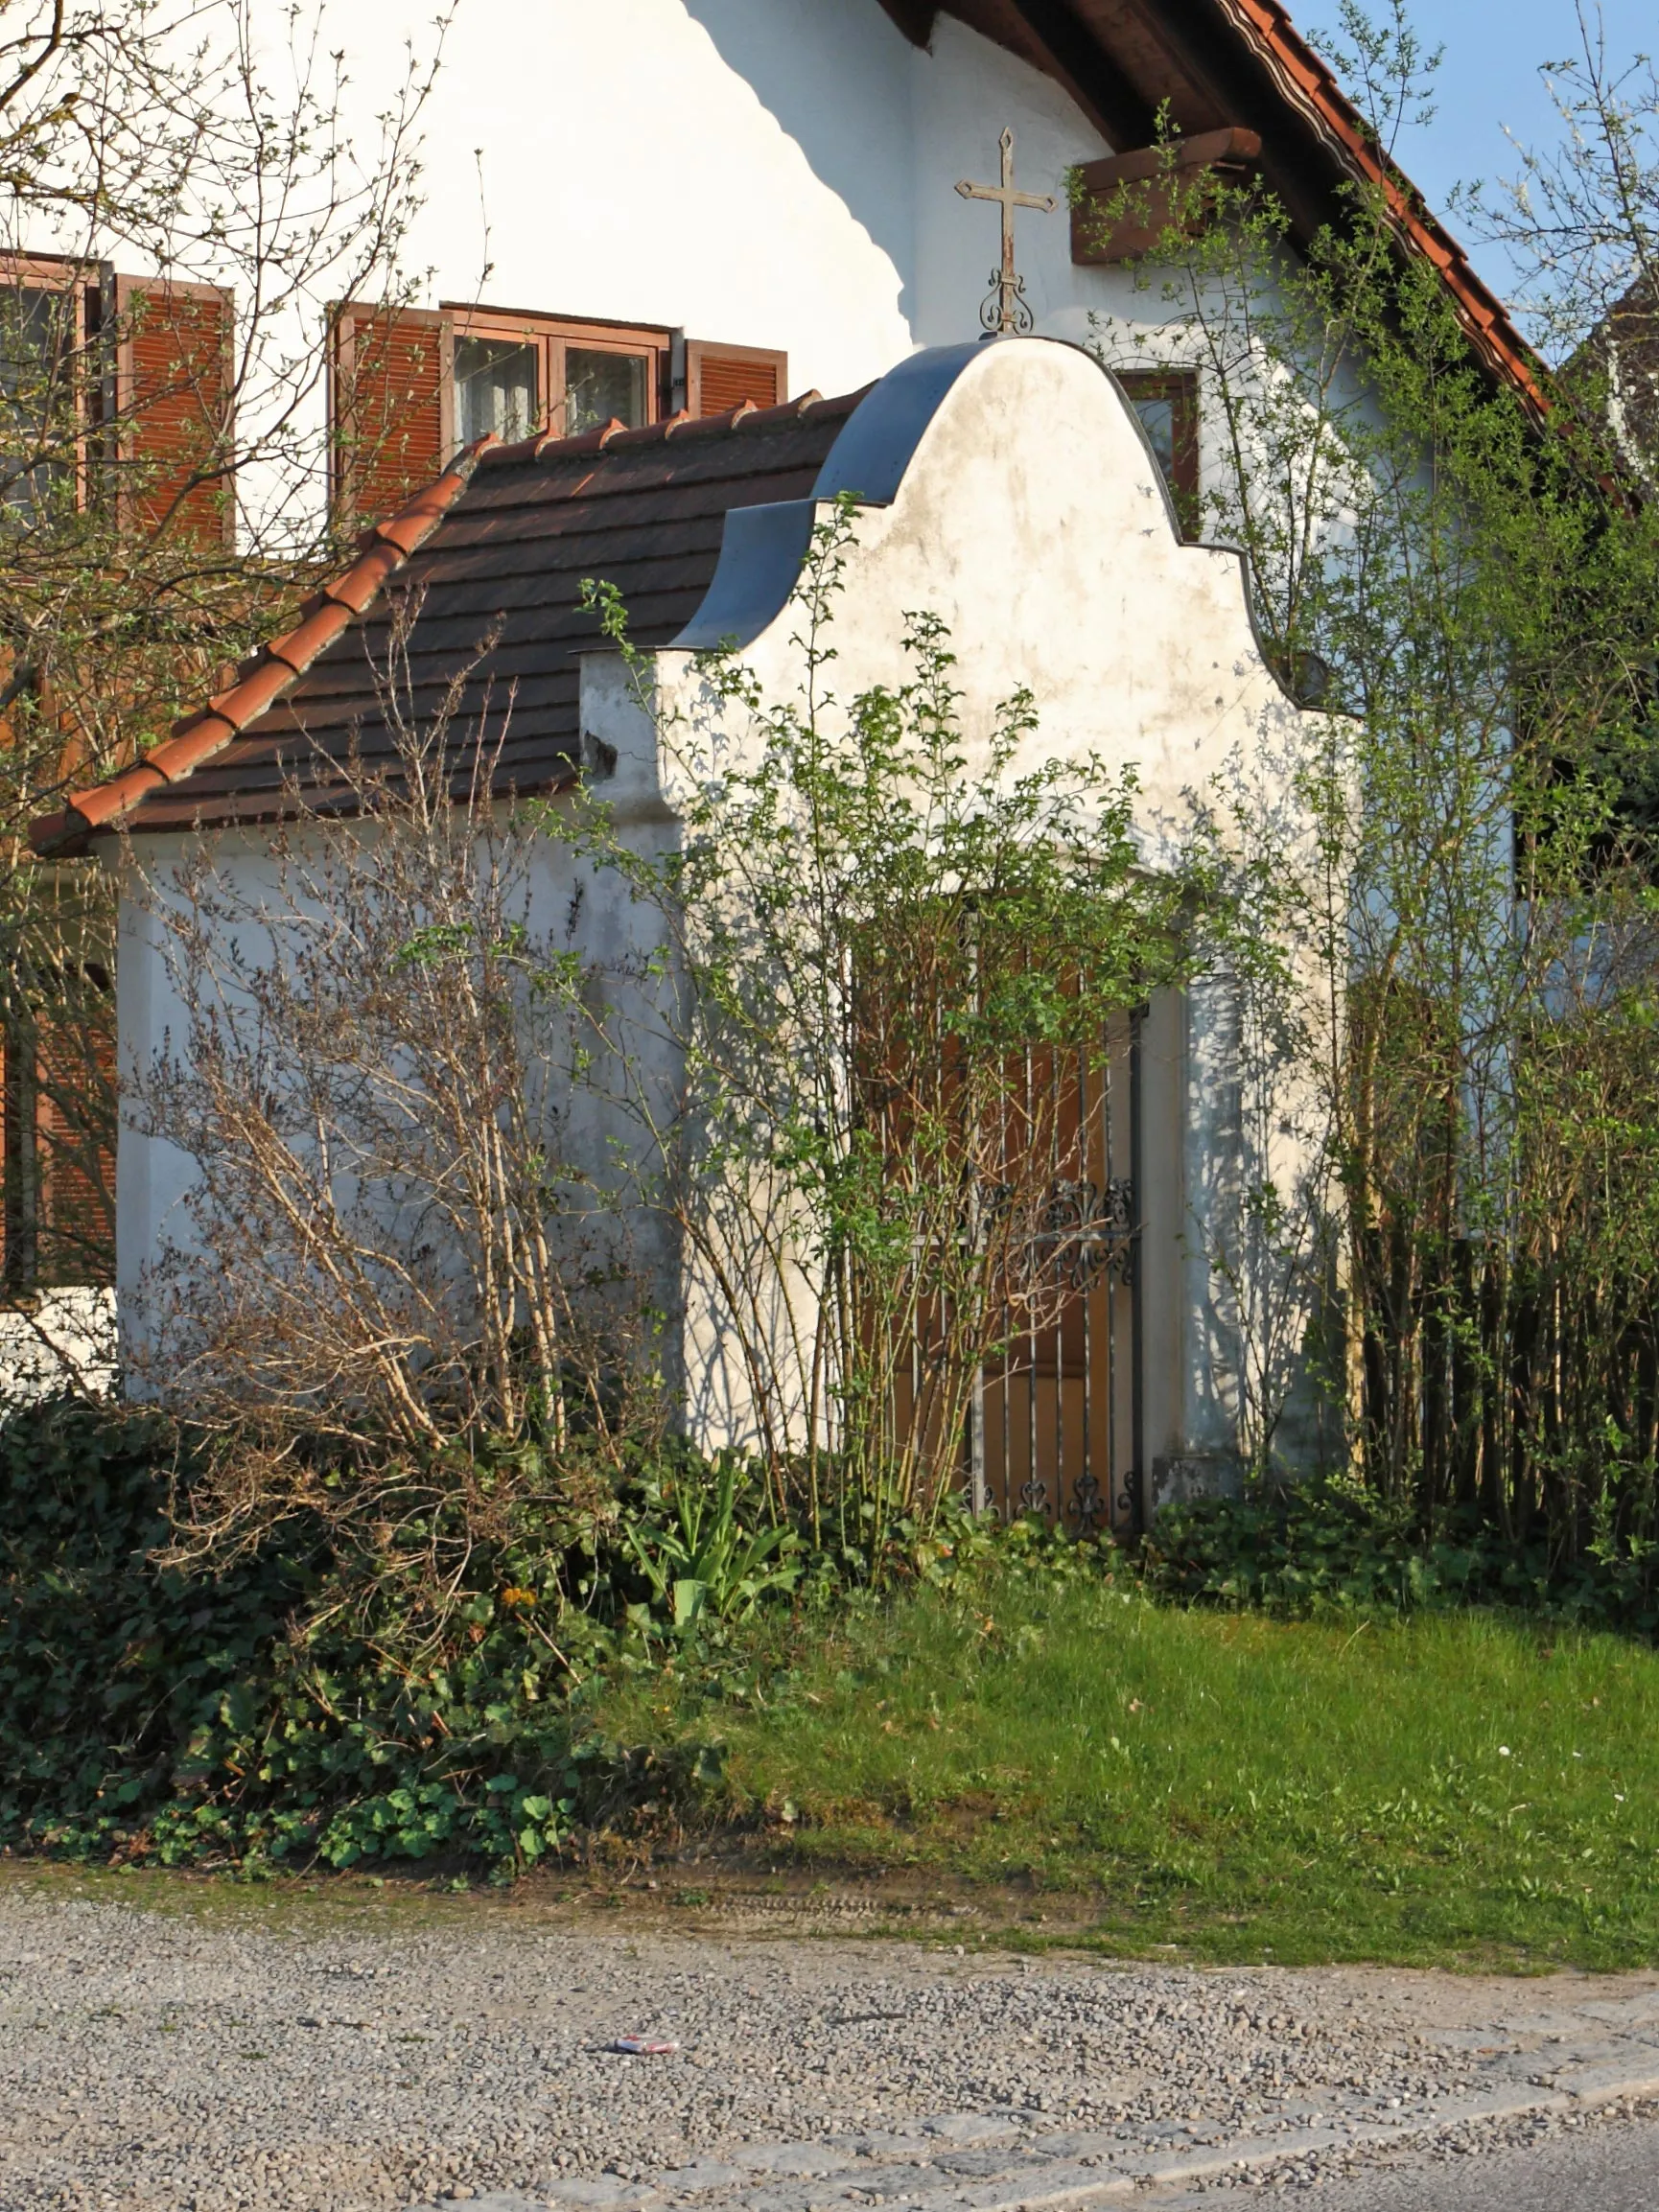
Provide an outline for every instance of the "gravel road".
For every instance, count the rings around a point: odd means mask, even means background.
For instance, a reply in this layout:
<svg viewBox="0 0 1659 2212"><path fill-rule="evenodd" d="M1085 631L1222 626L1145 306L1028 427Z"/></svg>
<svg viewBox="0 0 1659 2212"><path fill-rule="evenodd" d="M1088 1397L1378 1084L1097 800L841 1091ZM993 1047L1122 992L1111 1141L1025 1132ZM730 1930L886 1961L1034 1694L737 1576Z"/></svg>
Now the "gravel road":
<svg viewBox="0 0 1659 2212"><path fill-rule="evenodd" d="M135 2212L346 2212L503 2192L587 2212L704 2203L713 2212L808 2212L830 2200L923 2205L946 2178L962 2203L1040 2202L1038 2174L1052 2175L1047 2201L1100 2193L1120 2160L1249 2138L1277 2184L1339 2169L1354 2131L1476 2131L1470 2095L1494 2080L1537 2082L1545 2043L1585 2063L1584 2029L1619 2017L1619 2065L1659 2006L1659 1977L1503 1982L1390 1972L1198 1970L1000 1955L988 1946L759 1936L729 1925L684 1933L669 1923L461 1900L428 1913L400 1907L156 1912L11 1877L0 1883L0 2208L116 2206ZM673 2057L628 2059L604 2046L636 2032L680 2045ZM1493 2023L1539 2015L1508 2037ZM1026 2176L1014 2199L997 2176Z"/></svg>

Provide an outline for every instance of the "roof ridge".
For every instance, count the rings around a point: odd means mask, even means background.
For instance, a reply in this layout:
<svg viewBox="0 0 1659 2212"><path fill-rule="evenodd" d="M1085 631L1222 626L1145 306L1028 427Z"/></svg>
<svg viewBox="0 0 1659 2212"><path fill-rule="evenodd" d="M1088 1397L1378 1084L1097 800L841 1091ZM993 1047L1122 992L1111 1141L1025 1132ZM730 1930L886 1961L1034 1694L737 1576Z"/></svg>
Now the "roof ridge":
<svg viewBox="0 0 1659 2212"><path fill-rule="evenodd" d="M871 387L866 385L856 392L827 401L817 388L765 408L749 400L717 415L693 417L687 408L649 424L628 427L614 417L606 424L568 437L542 431L508 444L496 444L479 455L479 466L493 470L534 463L552 464L622 446L633 450L680 438L754 428L781 428L822 408L852 407Z"/></svg>
<svg viewBox="0 0 1659 2212"><path fill-rule="evenodd" d="M31 843L39 854L65 852L90 832L117 822L153 790L181 780L237 738L365 611L386 583L437 527L487 451L499 441L487 432L393 517L365 532L359 556L342 574L322 585L301 605L299 620L239 665L236 682L195 712L175 721L167 738L132 765L98 784L67 793L61 811L31 824Z"/></svg>

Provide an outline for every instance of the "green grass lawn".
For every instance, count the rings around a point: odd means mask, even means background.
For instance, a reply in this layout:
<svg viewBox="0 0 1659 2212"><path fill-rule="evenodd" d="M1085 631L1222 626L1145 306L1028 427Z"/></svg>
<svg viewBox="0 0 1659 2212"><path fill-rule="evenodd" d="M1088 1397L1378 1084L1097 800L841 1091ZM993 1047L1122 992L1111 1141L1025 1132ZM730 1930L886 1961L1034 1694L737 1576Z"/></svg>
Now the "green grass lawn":
<svg viewBox="0 0 1659 2212"><path fill-rule="evenodd" d="M739 1820L766 1814L777 1858L829 1870L913 1868L965 1884L1022 1883L1086 1899L1095 1943L1129 1953L1169 1944L1206 1959L1626 1967L1659 1963L1659 1655L1635 1642L1476 1613L1333 1626L1165 1609L1094 1579L1057 1585L1010 1575L970 1602L923 1594L864 1618L768 1630L747 1692L711 1696L666 1672L608 1692L599 1713L606 1729L636 1742L719 1738L726 1745L722 1810Z"/></svg>

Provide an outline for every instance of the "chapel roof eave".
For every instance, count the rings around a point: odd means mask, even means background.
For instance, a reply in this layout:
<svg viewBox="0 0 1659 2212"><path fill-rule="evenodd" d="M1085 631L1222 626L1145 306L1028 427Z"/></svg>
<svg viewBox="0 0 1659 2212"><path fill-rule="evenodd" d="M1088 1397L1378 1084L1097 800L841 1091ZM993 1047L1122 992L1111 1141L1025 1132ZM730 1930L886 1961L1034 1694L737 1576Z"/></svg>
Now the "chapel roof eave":
<svg viewBox="0 0 1659 2212"><path fill-rule="evenodd" d="M462 452L443 474L392 517L364 532L357 559L301 604L295 625L265 644L238 668L236 681L200 709L175 721L167 739L128 768L92 786L68 792L61 808L30 824L31 846L40 858L72 857L98 832L116 829L152 793L182 781L237 739L286 692L379 596L386 585L432 535L467 482L481 454L496 442L492 433Z"/></svg>

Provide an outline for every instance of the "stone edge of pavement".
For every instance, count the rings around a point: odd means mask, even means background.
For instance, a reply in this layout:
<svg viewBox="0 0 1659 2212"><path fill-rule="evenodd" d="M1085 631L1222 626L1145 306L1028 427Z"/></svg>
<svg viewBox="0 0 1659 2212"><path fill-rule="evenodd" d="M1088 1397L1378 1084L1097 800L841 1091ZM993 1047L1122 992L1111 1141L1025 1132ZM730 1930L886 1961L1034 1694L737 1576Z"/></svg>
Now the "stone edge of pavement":
<svg viewBox="0 0 1659 2212"><path fill-rule="evenodd" d="M1659 2073L1622 2076L1614 2066L1587 2064L1573 2070L1581 2078L1530 2095L1460 2099L1418 2125L1358 2124L1273 2137L1249 2136L1205 2149L1204 2155L1153 2163L1133 2146L1120 2146L1118 2170L1055 2184L1058 2175L1027 2187L1009 2176L974 2188L958 2185L914 2191L906 2200L906 2212L947 2212L950 2207L970 2207L970 2212L1053 2212L1143 2190L1208 2179L1332 2149L1408 2148L1467 2124L1594 2108L1611 2103L1659 2098ZM451 2212L463 2202L470 2212L552 2212L601 2200L592 2183L536 2198L507 2191L409 2206L409 2212ZM612 2212L651 2212L677 2200L649 2184L604 2193ZM827 2177L823 2200L813 2200L814 2212L829 2212L832 2199L848 2201L846 2177ZM744 2195L710 2190L701 2194L718 2212L743 2212Z"/></svg>

